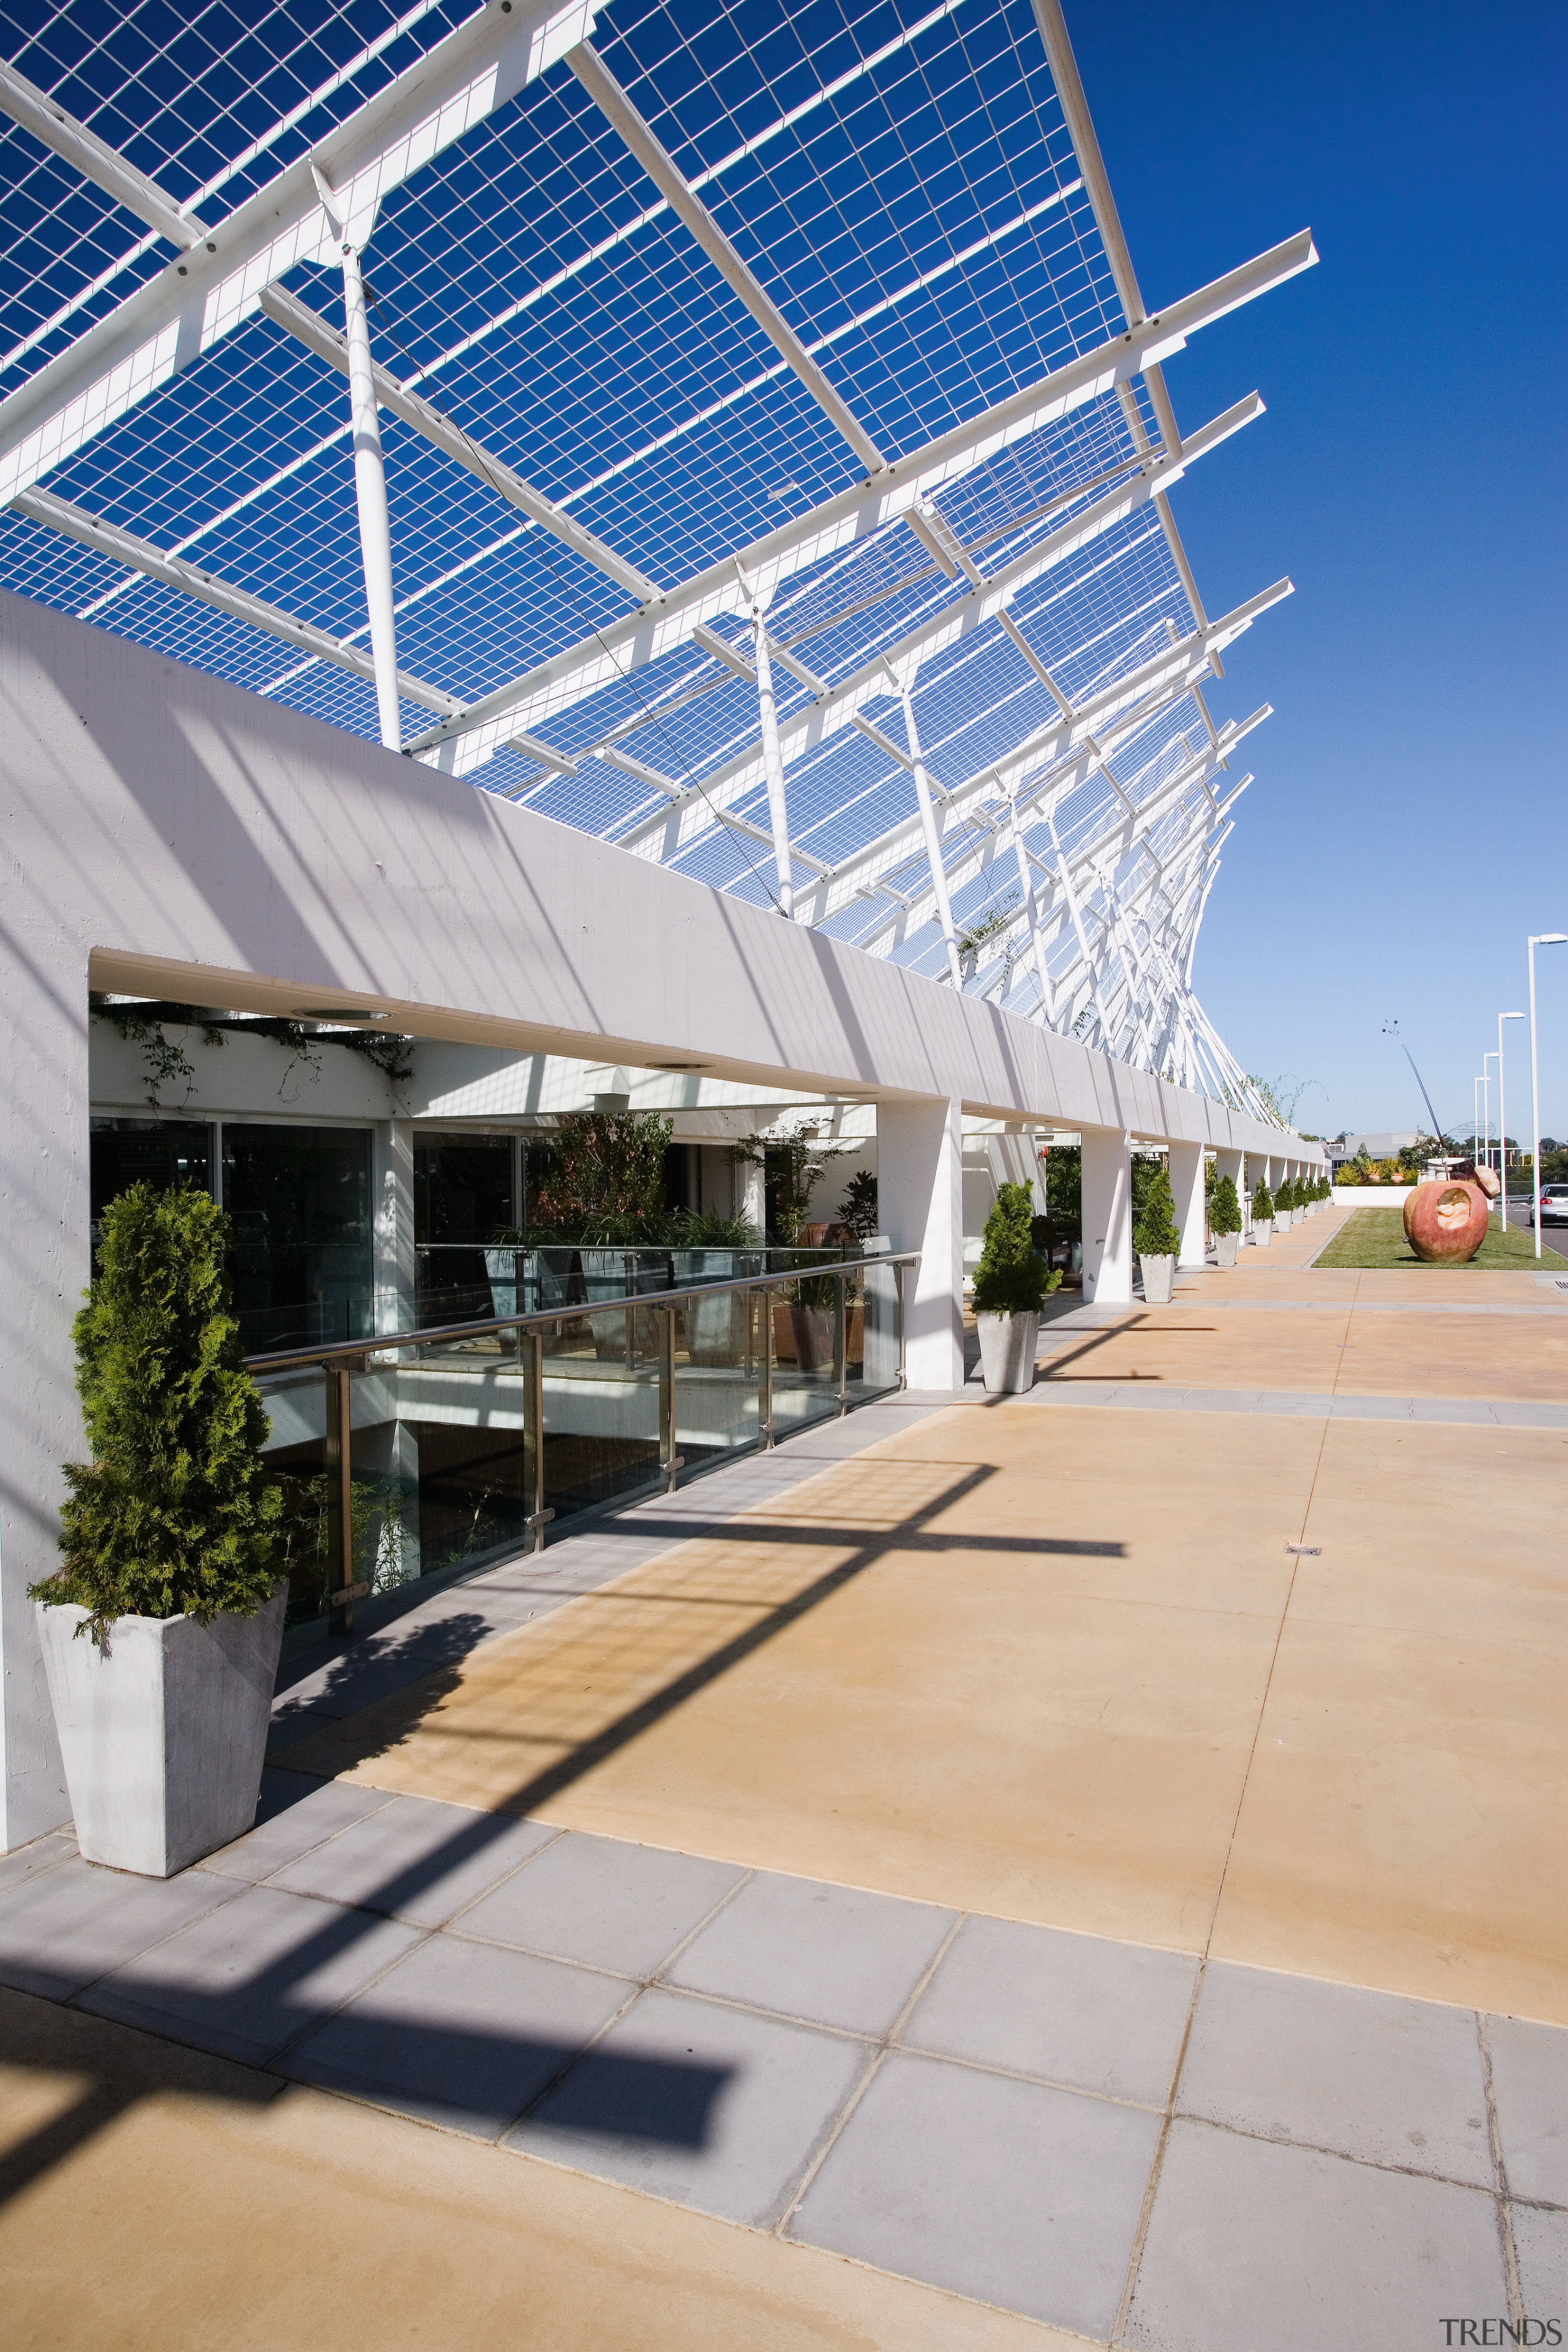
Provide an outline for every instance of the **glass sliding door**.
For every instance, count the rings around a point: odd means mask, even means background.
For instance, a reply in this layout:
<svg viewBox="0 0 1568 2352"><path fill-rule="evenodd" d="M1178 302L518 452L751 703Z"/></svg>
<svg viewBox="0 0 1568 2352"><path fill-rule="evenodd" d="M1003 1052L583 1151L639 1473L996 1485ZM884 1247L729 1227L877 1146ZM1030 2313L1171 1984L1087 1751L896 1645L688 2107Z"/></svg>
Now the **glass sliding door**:
<svg viewBox="0 0 1568 2352"><path fill-rule="evenodd" d="M223 1128L223 1202L233 1221L232 1279L244 1346L248 1353L321 1345L371 1336L374 1331L371 1134L363 1129L230 1122Z"/></svg>
<svg viewBox="0 0 1568 2352"><path fill-rule="evenodd" d="M416 1321L421 1327L475 1319L521 1309L521 1300L513 1301L516 1280L511 1250L500 1254L491 1245L497 1233L513 1227L516 1218L512 1192L513 1146L508 1136L449 1136L416 1137L414 1178L416 1266Z"/></svg>

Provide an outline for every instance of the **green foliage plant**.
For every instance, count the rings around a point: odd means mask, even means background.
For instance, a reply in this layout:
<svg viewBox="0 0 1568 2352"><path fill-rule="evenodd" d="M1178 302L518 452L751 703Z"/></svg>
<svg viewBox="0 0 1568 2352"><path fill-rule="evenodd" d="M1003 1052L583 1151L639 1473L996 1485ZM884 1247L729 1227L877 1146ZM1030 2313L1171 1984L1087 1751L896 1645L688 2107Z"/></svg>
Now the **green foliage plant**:
<svg viewBox="0 0 1568 2352"><path fill-rule="evenodd" d="M1161 1164L1148 1183L1141 1214L1134 1228L1133 1245L1140 1257L1177 1256L1180 1247L1180 1234L1174 1220L1173 1202L1167 1170Z"/></svg>
<svg viewBox="0 0 1568 2352"><path fill-rule="evenodd" d="M1207 1212L1210 1229L1217 1236L1241 1233L1243 1221L1236 1184L1227 1173L1218 1177L1210 1194Z"/></svg>
<svg viewBox="0 0 1568 2352"><path fill-rule="evenodd" d="M1276 1212L1293 1213L1298 1203L1295 1185L1293 1180L1287 1178L1278 1190L1275 1196Z"/></svg>
<svg viewBox="0 0 1568 2352"><path fill-rule="evenodd" d="M855 1239L863 1243L878 1232L879 1210L878 1178L872 1171L862 1169L850 1178L844 1196L838 1204L838 1217Z"/></svg>
<svg viewBox="0 0 1568 2352"><path fill-rule="evenodd" d="M537 1176L531 1178L530 1238L626 1245L668 1240L668 1218L664 1207L664 1156L674 1129L669 1118L621 1113L573 1113L561 1119Z"/></svg>
<svg viewBox="0 0 1568 2352"><path fill-rule="evenodd" d="M1037 1313L1044 1297L1061 1285L1061 1272L1050 1270L1034 1248L1031 1231L1033 1210L1031 1187L1024 1184L1003 1184L985 1224L983 1252L974 1280L973 1301L976 1313L997 1314Z"/></svg>
<svg viewBox="0 0 1568 2352"><path fill-rule="evenodd" d="M279 1581L276 1529L281 1501L261 1462L268 1420L245 1366L226 1269L230 1222L204 1192L135 1184L104 1211L97 1272L74 1327L79 1392L92 1461L64 1465L68 1496L62 1510L61 1569L28 1590L37 1601L79 1605L100 1647L115 1619L128 1613L163 1620L187 1613L205 1624L220 1612L255 1614Z"/></svg>
<svg viewBox="0 0 1568 2352"><path fill-rule="evenodd" d="M1272 1222L1275 1211L1275 1203L1265 1181L1259 1180L1252 1197L1252 1215L1255 1223Z"/></svg>
<svg viewBox="0 0 1568 2352"><path fill-rule="evenodd" d="M728 1157L732 1166L761 1166L774 1192L777 1240L785 1246L795 1247L809 1218L810 1202L816 1186L833 1159L855 1147L819 1138L814 1129L798 1129L745 1137L730 1148Z"/></svg>

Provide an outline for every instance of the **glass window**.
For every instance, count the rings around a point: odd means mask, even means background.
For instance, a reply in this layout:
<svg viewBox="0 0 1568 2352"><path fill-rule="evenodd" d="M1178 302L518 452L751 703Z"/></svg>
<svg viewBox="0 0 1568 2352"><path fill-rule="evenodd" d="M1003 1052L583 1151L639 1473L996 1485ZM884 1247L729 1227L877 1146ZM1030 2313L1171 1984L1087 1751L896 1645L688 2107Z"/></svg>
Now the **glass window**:
<svg viewBox="0 0 1568 2352"><path fill-rule="evenodd" d="M424 1325L484 1318L510 1308L496 1305L489 1276L493 1269L483 1246L499 1232L513 1226L512 1147L509 1137L416 1137L414 1176L416 1270L416 1321Z"/></svg>
<svg viewBox="0 0 1568 2352"><path fill-rule="evenodd" d="M371 1135L362 1129L225 1123L223 1142L224 1202L233 1220L232 1278L244 1345L249 1353L369 1337L374 1331Z"/></svg>
<svg viewBox="0 0 1568 2352"><path fill-rule="evenodd" d="M511 1142L507 1137L416 1138L414 1171L416 1238L417 1244L483 1244L513 1223Z"/></svg>
<svg viewBox="0 0 1568 2352"><path fill-rule="evenodd" d="M211 1129L205 1123L166 1121L132 1118L93 1117L90 1122L90 1215L95 1230L108 1203L138 1181L145 1181L160 1191L186 1184L205 1192L211 1190Z"/></svg>

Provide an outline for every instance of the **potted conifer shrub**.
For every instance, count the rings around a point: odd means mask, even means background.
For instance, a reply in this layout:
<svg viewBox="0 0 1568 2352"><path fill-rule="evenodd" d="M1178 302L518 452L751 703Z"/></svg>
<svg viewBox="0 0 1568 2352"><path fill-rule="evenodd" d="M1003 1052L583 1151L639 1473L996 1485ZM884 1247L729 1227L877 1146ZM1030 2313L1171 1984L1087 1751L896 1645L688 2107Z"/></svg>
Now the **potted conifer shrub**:
<svg viewBox="0 0 1568 2352"><path fill-rule="evenodd" d="M1170 1304L1181 1237L1173 1216L1173 1202L1167 1170L1162 1164L1148 1183L1142 1209L1133 1234L1133 1244L1138 1255L1146 1304Z"/></svg>
<svg viewBox="0 0 1568 2352"><path fill-rule="evenodd" d="M1235 1180L1227 1174L1217 1177L1209 1204L1208 1222L1215 1237L1217 1265L1232 1270L1236 1266L1243 1221Z"/></svg>
<svg viewBox="0 0 1568 2352"><path fill-rule="evenodd" d="M1294 1184L1288 1177L1278 1189L1274 1196L1275 1223L1282 1233L1290 1229L1295 1205Z"/></svg>
<svg viewBox="0 0 1568 2352"><path fill-rule="evenodd" d="M994 1392L1022 1392L1033 1385L1040 1310L1044 1297L1059 1287L1062 1278L1034 1248L1032 1235L1033 1202L1030 1188L1023 1183L1001 1185L985 1225L982 1255L974 1276L973 1296L985 1389Z"/></svg>
<svg viewBox="0 0 1568 2352"><path fill-rule="evenodd" d="M88 1860L164 1878L248 1830L254 1819L286 1606L275 1531L282 1500L260 1460L268 1421L244 1363L226 1268L228 1219L205 1194L134 1185L104 1211L97 1271L73 1330L90 1465L66 1465L59 1570L31 1587L79 1846Z"/></svg>
<svg viewBox="0 0 1568 2352"><path fill-rule="evenodd" d="M1251 1207L1253 1239L1257 1246L1268 1246L1271 1239L1274 1213L1274 1202L1266 1182L1260 1179L1252 1195Z"/></svg>

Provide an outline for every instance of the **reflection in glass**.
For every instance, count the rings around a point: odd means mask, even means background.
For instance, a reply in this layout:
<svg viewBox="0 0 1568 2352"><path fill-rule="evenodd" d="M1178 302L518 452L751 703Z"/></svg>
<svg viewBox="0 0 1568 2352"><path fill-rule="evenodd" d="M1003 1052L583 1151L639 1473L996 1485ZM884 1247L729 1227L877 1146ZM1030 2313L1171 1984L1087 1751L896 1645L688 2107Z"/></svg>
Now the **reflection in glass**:
<svg viewBox="0 0 1568 2352"><path fill-rule="evenodd" d="M224 1202L235 1226L231 1270L244 1346L254 1353L368 1337L374 1328L370 1133L359 1129L230 1123L224 1129Z"/></svg>

